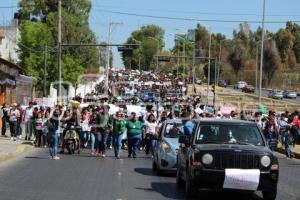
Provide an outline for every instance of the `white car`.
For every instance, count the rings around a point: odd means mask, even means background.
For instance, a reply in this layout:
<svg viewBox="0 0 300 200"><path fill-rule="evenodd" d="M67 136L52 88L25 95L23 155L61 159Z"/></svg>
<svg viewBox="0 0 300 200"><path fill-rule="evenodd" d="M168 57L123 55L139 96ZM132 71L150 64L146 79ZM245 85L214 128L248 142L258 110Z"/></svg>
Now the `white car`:
<svg viewBox="0 0 300 200"><path fill-rule="evenodd" d="M234 89L242 89L243 88L248 84L244 81L240 81L238 82L234 85Z"/></svg>

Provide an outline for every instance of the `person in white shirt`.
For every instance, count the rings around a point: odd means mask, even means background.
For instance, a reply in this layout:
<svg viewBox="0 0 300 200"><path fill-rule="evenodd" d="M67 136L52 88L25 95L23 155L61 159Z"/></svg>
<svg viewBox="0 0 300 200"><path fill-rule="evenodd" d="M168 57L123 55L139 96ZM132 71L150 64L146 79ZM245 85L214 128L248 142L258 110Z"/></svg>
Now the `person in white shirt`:
<svg viewBox="0 0 300 200"><path fill-rule="evenodd" d="M33 128L33 103L31 102L29 102L29 106L25 109L24 115L25 127L25 140L31 140L31 138L33 131L32 126Z"/></svg>
<svg viewBox="0 0 300 200"><path fill-rule="evenodd" d="M154 140L154 139L157 134L157 129L158 125L155 118L154 114L150 114L145 122L145 127L146 133L145 137L146 147L146 155L149 155L150 152L150 150L153 156Z"/></svg>
<svg viewBox="0 0 300 200"><path fill-rule="evenodd" d="M16 108L17 104L15 103L13 103L12 106L12 108L9 113L10 130L11 132L11 140L12 140L16 141L18 124L18 118L20 117L20 113L18 109Z"/></svg>

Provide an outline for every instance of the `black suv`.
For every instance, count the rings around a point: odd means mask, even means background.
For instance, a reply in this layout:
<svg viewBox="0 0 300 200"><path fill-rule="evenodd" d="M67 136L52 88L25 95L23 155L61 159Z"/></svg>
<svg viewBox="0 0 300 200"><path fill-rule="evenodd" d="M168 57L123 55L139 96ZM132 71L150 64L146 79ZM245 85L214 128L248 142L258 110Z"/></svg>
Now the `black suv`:
<svg viewBox="0 0 300 200"><path fill-rule="evenodd" d="M197 121L191 136L182 135L179 137L180 149L178 152L177 160L178 166L177 170L176 183L178 188L185 185L185 191L187 196L193 196L198 189L223 189L249 191L262 191L264 199L271 200L275 200L277 193L277 186L279 174L279 169L278 160L268 146L261 131L254 122L233 120L203 119Z"/></svg>

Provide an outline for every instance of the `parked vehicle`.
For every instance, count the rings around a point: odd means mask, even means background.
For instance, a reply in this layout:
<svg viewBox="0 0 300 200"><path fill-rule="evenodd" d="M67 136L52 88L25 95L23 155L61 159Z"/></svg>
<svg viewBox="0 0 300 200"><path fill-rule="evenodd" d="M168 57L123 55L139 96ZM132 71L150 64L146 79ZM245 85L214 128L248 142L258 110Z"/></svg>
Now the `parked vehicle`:
<svg viewBox="0 0 300 200"><path fill-rule="evenodd" d="M242 92L249 93L254 93L255 91L255 89L253 85L246 85L246 86L242 88Z"/></svg>
<svg viewBox="0 0 300 200"><path fill-rule="evenodd" d="M248 84L244 81L240 81L238 82L234 85L234 89L242 89L243 88Z"/></svg>
<svg viewBox="0 0 300 200"><path fill-rule="evenodd" d="M219 80L218 82L218 86L226 88L227 86L227 82L224 80Z"/></svg>
<svg viewBox="0 0 300 200"><path fill-rule="evenodd" d="M295 99L297 98L297 92L294 90L286 90L283 92L284 98L288 98Z"/></svg>
<svg viewBox="0 0 300 200"><path fill-rule="evenodd" d="M145 102L155 102L156 96L155 98L155 93L151 92L147 92L149 93L143 94L142 100Z"/></svg>
<svg viewBox="0 0 300 200"><path fill-rule="evenodd" d="M282 100L284 96L283 91L282 90L274 89L273 90L269 92L268 97L270 98L277 99L281 99Z"/></svg>
<svg viewBox="0 0 300 200"><path fill-rule="evenodd" d="M154 153L153 160L152 169L158 173L156 174L160 174L164 171L173 171L175 172L177 168L177 152L179 148L178 137L183 128L183 121L181 120L168 120L163 123L163 124L161 128L156 142L155 143Z"/></svg>
<svg viewBox="0 0 300 200"><path fill-rule="evenodd" d="M202 84L202 80L198 79L196 79L196 84L201 85Z"/></svg>
<svg viewBox="0 0 300 200"><path fill-rule="evenodd" d="M277 193L277 186L279 175L279 167L278 160L267 144L262 133L255 122L235 120L229 120L203 119L196 122L196 126L190 138L184 135L179 136L180 148L178 152L178 165L176 179L177 187L185 186L185 191L187 196L193 196L200 189L231 189L247 191L261 191L265 200L275 200Z"/></svg>

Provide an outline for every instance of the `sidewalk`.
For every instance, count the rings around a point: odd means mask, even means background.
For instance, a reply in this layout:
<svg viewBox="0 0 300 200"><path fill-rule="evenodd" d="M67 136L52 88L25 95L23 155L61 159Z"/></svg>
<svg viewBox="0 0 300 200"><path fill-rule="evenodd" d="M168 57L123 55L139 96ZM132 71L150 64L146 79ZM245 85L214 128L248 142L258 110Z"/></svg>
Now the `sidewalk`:
<svg viewBox="0 0 300 200"><path fill-rule="evenodd" d="M6 160L7 160L25 152L32 150L34 147L30 142L26 142L23 140L11 141L9 137L0 137L0 162Z"/></svg>

